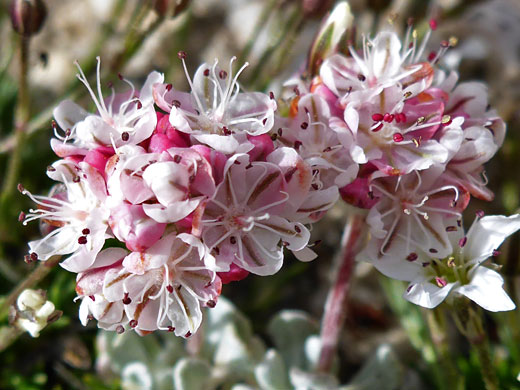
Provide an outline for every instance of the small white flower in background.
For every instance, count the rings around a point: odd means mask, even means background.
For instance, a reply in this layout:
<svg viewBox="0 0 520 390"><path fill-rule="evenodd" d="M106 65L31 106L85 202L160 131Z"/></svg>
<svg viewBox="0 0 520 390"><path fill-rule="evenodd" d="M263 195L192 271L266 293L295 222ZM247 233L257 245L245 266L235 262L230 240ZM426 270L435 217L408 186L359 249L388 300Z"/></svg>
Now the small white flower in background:
<svg viewBox="0 0 520 390"><path fill-rule="evenodd" d="M54 304L46 299L45 292L40 290L25 289L19 296L16 302L17 307L16 311L14 324L21 329L28 332L33 337L38 337L41 330L51 322L59 318L60 312L55 310ZM56 317L52 314L56 313Z"/></svg>
<svg viewBox="0 0 520 390"><path fill-rule="evenodd" d="M463 295L470 299L483 308L492 312L513 310L516 306L503 288L504 281L501 274L483 265L490 258L499 254L498 249L505 239L520 229L520 214L509 216L488 216L477 219L466 234L459 220L452 219L453 224L446 220L446 228L451 247L451 254L446 256L430 252L426 249L422 250L418 247L411 251L405 251L405 240L398 238L395 245L403 248L402 255L384 258L373 258L369 260L379 271L388 276L396 279L410 281L408 288L404 294L404 298L413 303L428 308L433 308L437 306L450 296Z"/></svg>

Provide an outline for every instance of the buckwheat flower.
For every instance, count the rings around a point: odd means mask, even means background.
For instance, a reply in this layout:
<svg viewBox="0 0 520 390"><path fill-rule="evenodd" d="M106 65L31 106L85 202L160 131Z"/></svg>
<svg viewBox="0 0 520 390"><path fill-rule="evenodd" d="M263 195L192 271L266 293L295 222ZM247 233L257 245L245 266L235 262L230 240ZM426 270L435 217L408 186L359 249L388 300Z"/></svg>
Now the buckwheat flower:
<svg viewBox="0 0 520 390"><path fill-rule="evenodd" d="M469 196L461 189L445 181L441 174L442 170L432 168L427 171L419 172L415 171L407 175L396 178L385 178L372 181L370 187L374 197L380 200L370 209L367 219L373 237L368 247L371 257L379 258L394 257L396 253L400 254L403 248L395 244L399 236L405 244L405 252L409 253L413 247L420 247L426 252L438 255L444 255L450 252L450 245L444 221L448 218L459 218L469 200Z"/></svg>
<svg viewBox="0 0 520 390"><path fill-rule="evenodd" d="M284 245L290 250L299 251L306 247L311 233L302 223L294 222L283 217L286 207L291 208L291 196L285 176L277 165L269 162L250 161L248 154L238 154L229 159L226 165L224 179L218 186L215 196L208 201L201 221L203 242L214 257L206 257L206 263L209 268L221 272L229 271L232 263L252 273L260 275L270 275L278 271L282 265Z"/></svg>
<svg viewBox="0 0 520 390"><path fill-rule="evenodd" d="M418 305L428 308L434 308L449 296L464 295L485 309L491 311L505 311L514 309L515 305L503 288L504 280L500 274L485 265L489 258L499 254L497 250L506 238L520 229L520 214L509 216L486 216L482 218L477 218L466 234L459 219L446 220L446 228L450 243L450 251L444 255L432 253L421 247L405 249L405 241L399 237L397 244L401 249L400 254L393 257L370 260L384 274L397 279L411 281L403 297Z"/></svg>
<svg viewBox="0 0 520 390"><path fill-rule="evenodd" d="M204 264L205 249L202 243L194 236L187 234L176 235L171 233L166 235L146 251L127 254L116 248L112 248L113 253L106 255L107 259L99 262L101 266L86 272L78 277L77 291L87 305L83 312L83 318L89 310L96 317L93 307L100 296L100 303L107 313L114 310L113 321L109 328L114 329L121 325L127 325L142 335L158 329L172 331L179 336L188 337L196 331L200 325L202 318L201 304L211 307L215 305L221 289L220 281L213 271L208 270ZM100 317L105 327L105 315ZM98 295L86 295L96 291ZM106 266L109 257L111 264Z"/></svg>
<svg viewBox="0 0 520 390"><path fill-rule="evenodd" d="M92 264L109 234L107 233L109 212L104 203L106 196L105 181L96 169L84 162L76 165L70 161L59 160L50 167L47 172L50 177L60 182L51 192L50 196L34 195L22 188L22 193L28 196L39 206L25 214L24 225L33 220L40 220L50 227L50 231L44 238L29 242L30 252L32 256L44 261L52 256L72 254L60 265L71 272L78 272L87 268Z"/></svg>
<svg viewBox="0 0 520 390"><path fill-rule="evenodd" d="M228 154L236 152L240 145L247 142L246 134L255 136L267 133L273 127L276 102L267 95L259 92L241 92L237 79L248 64L243 65L234 76L231 68L236 57L231 58L228 72L219 68L217 59L213 65L205 64L201 65L196 72L192 81L188 73L184 60L184 55L180 55L191 90L191 94L176 91L170 86L158 86L154 92L157 104L162 108L170 112L170 124L180 131L189 134L199 142L209 146L220 152Z"/></svg>
<svg viewBox="0 0 520 390"><path fill-rule="evenodd" d="M78 153L78 149L88 149L100 146L113 146L117 147L127 144L137 144L146 139L151 135L155 128L157 121L152 93L152 89L154 84L163 82L163 75L157 72L151 73L140 91L136 90L132 83L125 79L121 78L131 86L130 91L122 94L116 94L112 89L112 96L108 99L103 98L100 75L100 60L98 56L97 61L97 92L92 89L85 75L77 63L79 73L77 77L86 87L97 108L97 114L90 114L75 103L69 100L64 101L54 109L54 116L58 124L65 134L61 135L55 130L56 139L51 144L55 152L60 156ZM72 139L72 143L66 142Z"/></svg>
<svg viewBox="0 0 520 390"><path fill-rule="evenodd" d="M338 134L345 147L350 148L352 158L358 162L370 161L383 173L387 175L405 174L415 170L424 170L435 164L442 164L448 160L450 148L441 139L437 140L434 136L440 129L447 127L446 131L460 133L463 118L452 118L448 115L444 115L444 102L424 92L421 98L405 98L400 87L394 86L385 89L377 97L372 100L349 104L345 109L343 120L336 118L331 119L330 125ZM452 138L450 133L447 137ZM356 148L351 147L356 144Z"/></svg>
<svg viewBox="0 0 520 390"><path fill-rule="evenodd" d="M329 121L331 113L327 103L323 98L315 94L309 93L298 97L293 101L290 116L287 120L287 125L279 128L276 139L279 143L286 146L294 147L298 153L314 170L314 183L317 188L327 188L333 185L340 187L347 185L357 176L358 166L352 159L349 152L340 141L338 133L329 127Z"/></svg>
<svg viewBox="0 0 520 390"><path fill-rule="evenodd" d="M463 128L463 137L460 147L455 149L450 157L446 166L446 174L450 176L452 180L468 189L473 196L489 201L493 199L493 193L486 188L487 182L484 172L483 164L491 159L503 143L505 136L505 123L497 114L495 110L488 108L487 88L484 84L476 82L468 82L462 83L455 87L458 76L454 72L438 86L447 92L445 113L450 115L464 118Z"/></svg>
<svg viewBox="0 0 520 390"><path fill-rule="evenodd" d="M433 79L433 68L428 62L418 63L424 48L417 53L415 44L410 47L403 45L395 32L389 31L382 31L373 39L364 37L362 53L358 54L354 48L350 47L350 57L346 57L340 54L336 54L326 59L320 69L320 76L326 86L340 98L343 108L350 102L369 100L380 93L386 88L395 85L401 85L403 93L414 95L430 86Z"/></svg>

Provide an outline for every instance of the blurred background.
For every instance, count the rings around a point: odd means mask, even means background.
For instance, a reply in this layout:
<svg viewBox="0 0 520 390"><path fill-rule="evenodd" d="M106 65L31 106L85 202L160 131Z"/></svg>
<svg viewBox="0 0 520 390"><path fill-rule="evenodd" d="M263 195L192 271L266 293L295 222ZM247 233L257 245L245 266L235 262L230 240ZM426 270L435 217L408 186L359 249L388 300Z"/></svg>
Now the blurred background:
<svg viewBox="0 0 520 390"><path fill-rule="evenodd" d="M75 77L77 70L73 63L76 59L92 83L95 79L95 58L100 55L103 84L112 82L117 91L128 87L117 78L119 72L139 86L151 70L164 71L166 80L179 89L187 89L186 76L176 53L186 51L188 71L193 74L200 63L218 58L224 64L237 55L239 65L247 60L251 64L240 78L243 89L281 92L283 83L304 66L307 53L322 19L335 3L330 0L45 0L47 15L40 31L31 38L29 56L30 119L20 157L19 182L34 193L48 193L51 183L45 173L46 166L56 159L50 148L52 110L62 99L71 98L84 107L92 109L93 105L84 87ZM510 214L518 211L520 183L520 2L516 0L350 0L359 37L363 32L369 35L389 26L402 33L411 17L419 31L424 31L430 18L435 16L439 26L428 42L436 49L441 40L456 37L459 43L442 58L441 68L458 69L462 80L481 80L489 85L489 102L508 123L508 134L503 148L487 167L489 186L497 195L491 204L474 201L468 210L468 219L478 209L495 214ZM112 337L98 332L95 322L84 328L78 321L78 304L74 303L74 276L57 267L50 270L36 287L47 290L47 297L64 315L44 330L38 339L22 334L0 346L0 389L87 389L148 388L121 376L128 361L120 362ZM424 312L401 299L402 284L381 278L368 264L357 264L349 299L346 325L342 335L336 374L341 384L350 381L382 344L389 344L394 352L396 377L397 389L437 389L438 381L432 368L435 358ZM223 293L250 321L252 329L269 348L274 342L268 328L269 319L282 309L304 310L318 325L335 268L335 259L348 209L347 205L338 205L314 228L313 235L323 242L316 249L320 257L312 263L300 263L288 255L282 271L271 277L250 276L244 281L224 286ZM31 207L30 200L15 192L0 209L0 292L2 299L39 265L25 263L26 243L40 235L37 223L24 227L18 221L18 213ZM14 114L18 90L17 77L20 67L17 57L18 38L11 25L7 0L0 7L0 182L5 180L8 161L15 145ZM520 342L519 313L515 312L489 316L487 320L500 378L506 389L520 389ZM447 325L453 331L450 340L460 353L454 362L466 378L466 389L483 389L475 359L451 323ZM510 295L520 303L518 258L520 243L516 235L502 249L498 262L502 264ZM169 335L153 334L132 342L155 348L150 354L175 355L172 349L184 349L182 341L165 340ZM0 339L8 327L7 311L0 312Z"/></svg>

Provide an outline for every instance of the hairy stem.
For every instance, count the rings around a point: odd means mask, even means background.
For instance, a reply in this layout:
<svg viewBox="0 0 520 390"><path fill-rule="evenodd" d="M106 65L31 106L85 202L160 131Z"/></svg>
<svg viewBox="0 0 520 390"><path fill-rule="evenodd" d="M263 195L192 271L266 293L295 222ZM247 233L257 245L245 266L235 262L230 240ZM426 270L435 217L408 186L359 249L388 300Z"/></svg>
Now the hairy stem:
<svg viewBox="0 0 520 390"><path fill-rule="evenodd" d="M317 370L321 372L330 372L345 318L348 293L355 259L364 228L365 223L364 216L357 214L353 214L347 223L342 240L341 248L341 261L336 276L335 280L329 291L322 320L320 337L321 341L321 349L318 363Z"/></svg>
<svg viewBox="0 0 520 390"><path fill-rule="evenodd" d="M489 343L483 324L483 317L481 309L472 307L468 299L463 298L455 299L453 312L456 324L461 332L467 339L477 354L481 369L482 376L487 390L499 390L499 384L495 369L493 365Z"/></svg>
<svg viewBox="0 0 520 390"><path fill-rule="evenodd" d="M437 357L437 362L440 367L440 375L438 377L439 385L441 389L450 390L464 390L464 377L457 371L456 364L451 353L447 328L445 311L438 307L432 310L428 310L426 314L427 318L428 326L435 349Z"/></svg>

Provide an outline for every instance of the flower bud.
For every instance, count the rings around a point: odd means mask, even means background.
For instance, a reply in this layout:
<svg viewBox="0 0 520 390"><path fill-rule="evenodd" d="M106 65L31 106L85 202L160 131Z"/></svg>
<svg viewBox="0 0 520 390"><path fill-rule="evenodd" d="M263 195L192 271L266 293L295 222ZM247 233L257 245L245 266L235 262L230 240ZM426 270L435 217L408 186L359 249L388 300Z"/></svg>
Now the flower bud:
<svg viewBox="0 0 520 390"><path fill-rule="evenodd" d="M13 29L20 34L26 37L36 34L42 28L47 13L45 5L42 0L13 0L10 5L10 15Z"/></svg>
<svg viewBox="0 0 520 390"><path fill-rule="evenodd" d="M315 38L309 53L308 66L310 74L313 76L318 73L319 67L324 60L335 52L345 33L349 29L352 24L353 18L348 2L342 1L336 5L322 25Z"/></svg>
<svg viewBox="0 0 520 390"><path fill-rule="evenodd" d="M15 313L10 313L11 321L21 329L30 333L32 337L38 337L41 330L48 324L57 320L61 315L61 311L56 311L53 303L47 300L45 292L40 290L25 289L19 296L16 303Z"/></svg>

